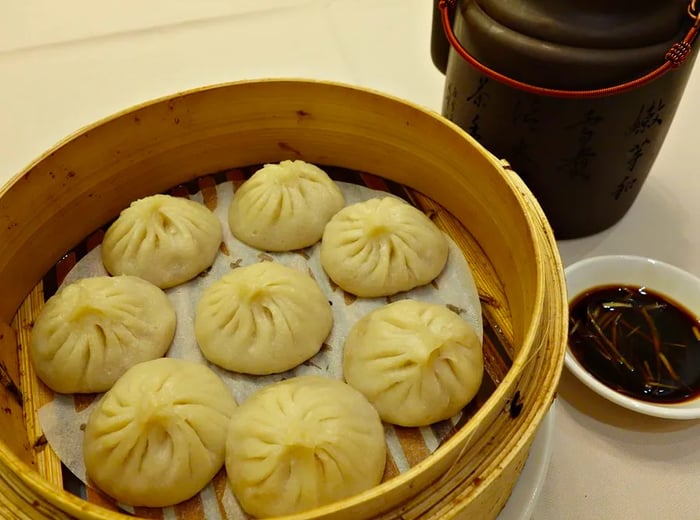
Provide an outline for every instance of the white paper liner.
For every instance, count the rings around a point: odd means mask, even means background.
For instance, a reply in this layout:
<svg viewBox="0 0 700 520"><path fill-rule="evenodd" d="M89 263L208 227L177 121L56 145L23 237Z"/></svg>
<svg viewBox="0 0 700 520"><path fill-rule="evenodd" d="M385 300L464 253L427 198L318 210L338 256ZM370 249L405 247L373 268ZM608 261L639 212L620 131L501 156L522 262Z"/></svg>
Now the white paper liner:
<svg viewBox="0 0 700 520"><path fill-rule="evenodd" d="M479 338L483 336L481 309L477 290L469 267L459 247L451 239L447 265L434 283L388 298L354 298L330 284L320 264L320 243L299 252L265 253L245 245L231 236L227 220L228 209L234 192L232 181L216 185L216 206L213 210L222 223L224 246L209 271L182 285L165 290L177 313L177 325L175 337L167 356L207 363L226 383L240 404L254 391L275 381L306 374L319 374L342 379L342 343L348 332L357 320L371 311L389 302L407 298L448 305L473 326ZM334 324L325 346L317 355L291 371L267 376L253 376L229 372L206 362L195 341L193 321L196 305L204 289L235 267L256 263L261 261L274 261L312 274L332 304ZM40 422L47 440L65 466L85 484L86 478L82 454L83 428L97 400L85 408L74 395L58 395L39 410ZM220 519L235 520L249 518L239 507L229 488L222 489L211 484L199 494L198 515L208 520ZM409 469L416 455L410 446L400 440L400 434L408 430L385 425L387 446L397 470L403 472ZM83 278L107 275L101 260L101 249L99 245L81 259L66 276L62 284L69 284ZM443 439L437 438L461 418L459 414L440 429L428 427L413 430L411 437L421 438L419 452L433 453ZM388 194L355 184L338 182L347 205ZM179 506L163 509L161 518L175 518ZM193 200L203 202L202 192L189 196ZM129 512L135 512L130 506L120 506Z"/></svg>

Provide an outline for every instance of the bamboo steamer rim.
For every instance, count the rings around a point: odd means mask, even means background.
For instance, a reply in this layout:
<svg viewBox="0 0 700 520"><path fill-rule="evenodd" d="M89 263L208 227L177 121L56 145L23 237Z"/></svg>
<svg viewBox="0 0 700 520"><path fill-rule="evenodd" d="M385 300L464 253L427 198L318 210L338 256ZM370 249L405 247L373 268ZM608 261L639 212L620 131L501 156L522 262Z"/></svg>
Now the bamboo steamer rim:
<svg viewBox="0 0 700 520"><path fill-rule="evenodd" d="M552 277L547 279L550 290L545 303L552 307L555 314L560 313L564 319L555 321L559 328L553 330L549 328L550 320L547 324L549 334L544 338L556 352L556 370L550 372L542 383L549 391L542 396L542 406L530 406L528 415L532 420L523 422L513 434L516 439L510 450L497 461L498 466L506 467L514 461L524 448L528 450L541 423L556 398L555 390L559 383L568 337L568 303L564 269L553 232L541 207L523 180L515 174L506 160L499 160L507 175L511 178L526 201L533 216L537 222L536 235L542 247L542 253L550 261L553 268L550 273ZM496 480L497 476L492 471L483 480L475 493L468 498L472 500ZM441 520L455 518L459 513L461 502L453 501L453 514L439 516Z"/></svg>
<svg viewBox="0 0 700 520"><path fill-rule="evenodd" d="M450 130L478 150L491 165L502 173L505 183L517 196L529 233L529 239L534 245L536 280L536 291L532 298L535 309L542 310L545 304L546 274L551 267L558 272L562 266L556 262L547 266L546 260L552 260L551 256L541 250L541 238L535 230L542 229L541 217L532 214L533 202L532 195L518 179L508 173L502 164L465 131L440 115L417 104L373 89L330 81L299 78L276 78L272 79L227 82L188 90L150 100L125 109L81 128L59 142L14 177L0 189L0 197L5 196L12 186L19 181L36 166L59 149L76 140L83 134L136 111L175 99L215 90L243 86L257 86L295 84L305 83L311 87L340 89L357 93L409 108L421 117L431 119ZM522 341L523 348L519 349L508 372L484 404L464 426L430 456L405 472L356 496L303 513L284 517L290 520L320 518L336 511L360 504L370 498L380 496L390 489L407 485L436 461L444 459L459 445L469 440L477 427L493 406L500 406L507 402L509 394L520 378L520 369L526 365L533 348L537 349L541 312L535 312L528 325ZM134 517L124 514L112 512L89 503L63 490L58 490L7 448L0 438L0 461L6 465L34 492L69 515L86 518L89 513L93 518L110 519L125 519ZM534 426L538 425L547 409L540 407ZM547 388L547 395L553 395L553 388ZM13 302L14 309L19 303Z"/></svg>

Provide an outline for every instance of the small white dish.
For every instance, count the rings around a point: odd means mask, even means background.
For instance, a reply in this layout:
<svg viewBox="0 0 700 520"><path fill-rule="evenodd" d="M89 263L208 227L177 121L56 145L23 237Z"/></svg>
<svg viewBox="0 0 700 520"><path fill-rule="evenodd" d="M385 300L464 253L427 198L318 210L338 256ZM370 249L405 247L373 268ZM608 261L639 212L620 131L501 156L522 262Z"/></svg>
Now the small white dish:
<svg viewBox="0 0 700 520"><path fill-rule="evenodd" d="M700 316L700 279L685 271L669 264L649 258L624 255L612 255L588 258L575 263L565 269L568 297L571 302L583 293L597 287L609 285L624 285L645 287L658 293L677 303L696 316ZM593 391L611 401L628 409L644 414L661 418L686 420L700 418L700 397L676 404L659 404L640 400L621 394L602 383L584 368L567 347L565 365L575 376Z"/></svg>

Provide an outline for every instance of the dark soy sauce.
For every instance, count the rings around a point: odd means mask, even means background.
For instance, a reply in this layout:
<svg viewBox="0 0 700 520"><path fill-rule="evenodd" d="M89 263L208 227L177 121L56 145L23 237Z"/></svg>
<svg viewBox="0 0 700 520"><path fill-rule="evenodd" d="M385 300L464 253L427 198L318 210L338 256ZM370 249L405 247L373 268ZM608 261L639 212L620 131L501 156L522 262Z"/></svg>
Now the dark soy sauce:
<svg viewBox="0 0 700 520"><path fill-rule="evenodd" d="M626 286L602 286L578 296L570 306L569 347L580 364L602 383L625 395L649 402L670 404L689 400L700 395L700 320L667 297L645 288Z"/></svg>

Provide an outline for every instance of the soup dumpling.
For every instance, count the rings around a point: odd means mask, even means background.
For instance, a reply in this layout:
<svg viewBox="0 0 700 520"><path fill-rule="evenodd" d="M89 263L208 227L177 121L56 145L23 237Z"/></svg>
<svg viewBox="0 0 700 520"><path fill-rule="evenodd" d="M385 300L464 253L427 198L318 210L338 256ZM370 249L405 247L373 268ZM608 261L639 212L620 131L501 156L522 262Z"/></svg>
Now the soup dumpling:
<svg viewBox="0 0 700 520"><path fill-rule="evenodd" d="M307 274L275 262L262 262L257 264L237 268L225 275L206 289L196 307L195 320L195 336L203 355L211 362L221 367L232 371L258 375L282 372L293 368L315 355L321 348L331 329L333 322L332 310L326 297L314 279Z"/></svg>
<svg viewBox="0 0 700 520"><path fill-rule="evenodd" d="M482 345L471 325L445 306L411 300L401 300L379 308L360 319L350 331L344 344L343 370L346 381L364 395L375 407L384 421L402 426L425 426L454 416L474 398L481 384L484 368Z"/></svg>
<svg viewBox="0 0 700 520"><path fill-rule="evenodd" d="M234 237L251 246L265 251L287 251L300 249L313 245L321 239L324 227L330 218L344 206L344 197L336 183L321 169L314 165L301 160L286 160L276 164L266 164L254 174L236 190L229 211L229 224Z"/></svg>
<svg viewBox="0 0 700 520"><path fill-rule="evenodd" d="M382 478L386 461L386 444L383 426L376 411L361 394L342 381L319 376L301 376L267 386L253 394L232 415L226 450L226 470L232 490L245 511L257 517L269 517L298 513L357 494L378 484Z"/></svg>
<svg viewBox="0 0 700 520"><path fill-rule="evenodd" d="M361 297L371 297L388 296L429 283L440 274L448 261L448 240L435 224L421 211L401 200L393 197L371 199L345 207L332 218L324 230L320 254L322 266L332 281L345 291Z"/></svg>
<svg viewBox="0 0 700 520"><path fill-rule="evenodd" d="M107 271L113 275L124 274L138 276L162 288L169 288L188 281L213 264L222 240L221 224L216 216L204 205L188 199L166 195L153 195L133 202L107 230L102 243L102 260Z"/></svg>
<svg viewBox="0 0 700 520"><path fill-rule="evenodd" d="M46 302L32 329L30 347L32 361L38 376L54 391L62 393L93 393L107 391L127 369L136 363L160 357L167 351L173 339L176 326L176 313L165 293L153 284L133 276L101 276L80 280L64 286Z"/></svg>
<svg viewBox="0 0 700 520"><path fill-rule="evenodd" d="M226 438L230 416L236 407L235 401L227 386L211 369L200 363L171 358L162 358L136 365L126 372L102 398L91 413L85 429L83 452L88 477L98 488L122 503L134 506L161 507L177 504L195 495L211 481L224 464Z"/></svg>

